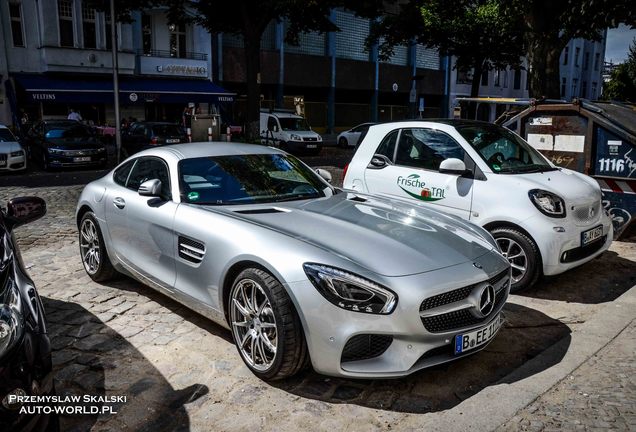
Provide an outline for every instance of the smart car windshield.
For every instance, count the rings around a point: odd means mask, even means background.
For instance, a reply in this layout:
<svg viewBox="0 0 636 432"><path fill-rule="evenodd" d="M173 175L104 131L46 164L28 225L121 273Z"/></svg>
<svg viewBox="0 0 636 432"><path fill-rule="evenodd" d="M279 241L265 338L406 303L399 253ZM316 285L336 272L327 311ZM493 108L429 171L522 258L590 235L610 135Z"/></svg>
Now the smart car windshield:
<svg viewBox="0 0 636 432"><path fill-rule="evenodd" d="M328 186L313 172L292 156L280 154L253 154L249 155L234 155L194 158L182 160L179 164L179 176L182 202L201 205L231 205L257 203L269 203L323 197Z"/></svg>
<svg viewBox="0 0 636 432"><path fill-rule="evenodd" d="M307 122L304 118L286 117L279 117L280 124L282 129L288 131L306 131L311 130Z"/></svg>
<svg viewBox="0 0 636 432"><path fill-rule="evenodd" d="M494 173L509 174L539 172L558 170L548 164L544 158L533 148L517 135L505 128L499 126L487 124L472 124L470 125L456 127L457 130L479 154L488 165Z"/></svg>

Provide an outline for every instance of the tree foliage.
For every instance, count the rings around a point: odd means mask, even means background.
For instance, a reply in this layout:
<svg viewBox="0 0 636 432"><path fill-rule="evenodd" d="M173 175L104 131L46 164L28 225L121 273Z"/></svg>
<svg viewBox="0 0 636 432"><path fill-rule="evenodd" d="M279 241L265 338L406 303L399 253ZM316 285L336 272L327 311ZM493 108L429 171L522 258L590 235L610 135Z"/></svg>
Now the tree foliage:
<svg viewBox="0 0 636 432"><path fill-rule="evenodd" d="M380 54L385 58L393 54L393 47L400 44L419 43L439 50L442 55L456 56L456 68L463 71L474 70L471 96L478 96L479 84L482 71L498 68L502 69L508 66L519 67L524 53L524 41L519 20L520 16L514 17L510 13L504 14L499 0L460 0L451 2L443 0L412 0L400 5L399 13L383 15L372 29L368 44L379 41Z"/></svg>
<svg viewBox="0 0 636 432"><path fill-rule="evenodd" d="M623 63L619 65L613 70L609 82L604 86L603 99L625 101L636 103L636 39L634 39L629 49L629 54L627 60Z"/></svg>

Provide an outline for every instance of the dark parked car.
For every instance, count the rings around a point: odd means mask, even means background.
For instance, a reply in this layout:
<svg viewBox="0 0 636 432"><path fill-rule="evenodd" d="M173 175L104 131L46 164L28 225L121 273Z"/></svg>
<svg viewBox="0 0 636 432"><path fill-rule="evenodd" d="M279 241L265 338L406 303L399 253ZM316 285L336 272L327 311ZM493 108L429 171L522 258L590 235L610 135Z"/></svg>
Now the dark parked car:
<svg viewBox="0 0 636 432"><path fill-rule="evenodd" d="M44 169L77 166L105 166L107 161L107 153L104 144L91 128L77 121L71 120L48 120L37 123L29 130L26 139L30 155L33 160L39 161Z"/></svg>
<svg viewBox="0 0 636 432"><path fill-rule="evenodd" d="M126 132L122 134L122 157L127 157L140 151L150 148L164 145L184 143L189 141L183 127L177 124L165 122L135 122L130 126Z"/></svg>
<svg viewBox="0 0 636 432"><path fill-rule="evenodd" d="M50 341L47 332L43 306L34 284L26 272L12 233L14 227L36 220L46 213L46 203L39 197L20 197L9 201L6 212L0 210L0 431L49 430L57 430L57 418L45 413L35 414L21 413L20 409L23 405L19 399L29 396L45 396L54 394Z"/></svg>

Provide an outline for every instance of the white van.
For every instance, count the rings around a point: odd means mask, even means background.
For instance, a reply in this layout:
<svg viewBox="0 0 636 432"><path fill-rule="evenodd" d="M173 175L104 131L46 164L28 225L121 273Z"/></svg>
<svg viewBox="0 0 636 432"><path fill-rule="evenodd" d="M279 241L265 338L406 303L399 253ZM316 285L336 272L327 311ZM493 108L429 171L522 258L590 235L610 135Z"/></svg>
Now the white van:
<svg viewBox="0 0 636 432"><path fill-rule="evenodd" d="M284 150L291 151L303 150L314 154L318 154L322 147L322 137L311 129L305 118L296 114L292 111L280 110L274 111L261 111L260 116L260 130L261 142L265 144L277 146Z"/></svg>
<svg viewBox="0 0 636 432"><path fill-rule="evenodd" d="M555 166L516 134L500 126L482 122L459 120L440 120L435 122L419 121L394 122L371 126L345 171L344 188L367 193L393 195L437 206L446 211L484 227L491 233L512 266L512 291L533 285L540 275L555 275L585 263L607 250L612 241L613 227L601 204L601 190L595 180L582 174Z"/></svg>

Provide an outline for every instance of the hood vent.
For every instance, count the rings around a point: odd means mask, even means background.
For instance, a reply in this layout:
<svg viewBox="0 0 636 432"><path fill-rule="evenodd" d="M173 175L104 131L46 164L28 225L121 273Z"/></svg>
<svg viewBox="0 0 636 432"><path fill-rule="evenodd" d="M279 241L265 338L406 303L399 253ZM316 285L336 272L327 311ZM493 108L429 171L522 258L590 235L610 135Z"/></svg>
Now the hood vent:
<svg viewBox="0 0 636 432"><path fill-rule="evenodd" d="M236 209L235 213L250 215L248 214L260 214L281 213L286 213L289 211L277 208L261 208L259 209L237 210Z"/></svg>
<svg viewBox="0 0 636 432"><path fill-rule="evenodd" d="M366 202L369 201L365 198L361 197L357 195L352 196L354 197L349 198L350 201L361 202Z"/></svg>
<svg viewBox="0 0 636 432"><path fill-rule="evenodd" d="M205 247L203 243L197 241L183 236L178 236L178 252L180 257L185 260L192 263L197 264L201 263L204 257L205 253Z"/></svg>

